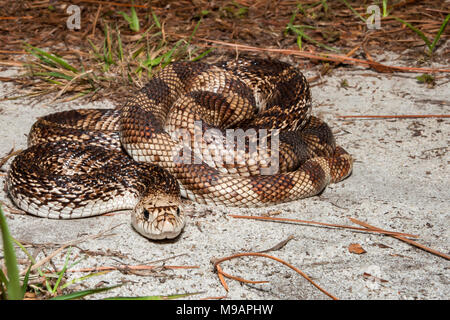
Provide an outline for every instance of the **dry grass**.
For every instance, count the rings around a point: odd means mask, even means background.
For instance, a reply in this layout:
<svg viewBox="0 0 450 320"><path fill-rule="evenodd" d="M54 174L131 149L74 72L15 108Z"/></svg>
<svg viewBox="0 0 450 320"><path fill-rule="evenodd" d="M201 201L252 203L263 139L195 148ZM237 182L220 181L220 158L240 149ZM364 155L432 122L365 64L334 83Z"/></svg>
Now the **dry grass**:
<svg viewBox="0 0 450 320"><path fill-rule="evenodd" d="M293 61L307 67L322 61L316 58L320 53L343 55L347 53L355 58L371 61L371 55L389 50L400 53L410 59L412 66L420 67L431 59L448 62L448 48L430 57L426 54L427 46L421 37L398 20L406 21L422 32L426 38L433 40L449 12L442 1L388 1L388 15L381 20L382 29L370 31L362 20L369 16L365 12L366 6L374 2L317 0L292 1L245 0L225 1L134 1L135 12L139 20L139 31L134 32L121 11L132 17L131 1L76 0L66 1L11 1L0 0L0 42L4 44L0 53L0 66L16 66L26 61L28 73L22 78L2 78L3 81L14 81L29 89L32 95L51 94L59 98L68 99L87 97L93 100L106 97L123 100L130 92L143 85L152 74L170 61L200 59L212 60L225 53L238 54L242 49L228 45L235 44L258 48L254 54L276 57L288 54ZM43 49L63 59L78 72L69 70L57 64L52 66L31 55L22 56L27 52L24 43ZM66 9L71 3L81 7L81 30L69 30L66 26L68 15ZM437 44L438 49L449 37L448 28L443 31ZM305 53L299 56L291 52ZM370 67L376 68L375 61Z"/></svg>

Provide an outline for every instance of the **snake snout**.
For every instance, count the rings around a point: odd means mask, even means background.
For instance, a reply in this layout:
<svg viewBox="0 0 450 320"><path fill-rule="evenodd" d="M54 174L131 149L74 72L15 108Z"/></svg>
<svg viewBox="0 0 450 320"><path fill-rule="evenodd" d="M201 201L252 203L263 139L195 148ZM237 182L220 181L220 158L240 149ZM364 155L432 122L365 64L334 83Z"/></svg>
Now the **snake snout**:
<svg viewBox="0 0 450 320"><path fill-rule="evenodd" d="M138 205L132 213L132 226L143 236L153 240L170 239L176 238L181 232L185 224L185 216L182 208L176 205L152 207L145 205Z"/></svg>

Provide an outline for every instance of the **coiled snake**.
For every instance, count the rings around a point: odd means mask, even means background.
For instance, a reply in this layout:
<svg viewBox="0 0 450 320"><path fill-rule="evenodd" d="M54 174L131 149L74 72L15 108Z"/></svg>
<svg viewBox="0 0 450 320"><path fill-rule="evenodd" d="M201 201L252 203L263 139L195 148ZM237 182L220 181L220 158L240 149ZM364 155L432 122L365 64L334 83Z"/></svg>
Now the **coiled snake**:
<svg viewBox="0 0 450 320"><path fill-rule="evenodd" d="M65 219L91 216L124 209L132 209L132 224L137 231L151 239L174 238L180 233L185 223L184 213L180 206L180 195L200 203L244 207L266 206L316 195L328 185L346 178L351 173L353 160L345 150L337 146L330 129L322 120L310 115L311 99L309 86L303 74L288 64L279 61L260 59L240 59L210 64L195 62L179 62L170 64L152 78L149 83L124 105L115 109L83 109L57 113L41 118L34 124L28 137L29 147L13 160L7 179L7 189L16 206L31 214L50 218ZM225 139L230 132L244 134Z"/></svg>

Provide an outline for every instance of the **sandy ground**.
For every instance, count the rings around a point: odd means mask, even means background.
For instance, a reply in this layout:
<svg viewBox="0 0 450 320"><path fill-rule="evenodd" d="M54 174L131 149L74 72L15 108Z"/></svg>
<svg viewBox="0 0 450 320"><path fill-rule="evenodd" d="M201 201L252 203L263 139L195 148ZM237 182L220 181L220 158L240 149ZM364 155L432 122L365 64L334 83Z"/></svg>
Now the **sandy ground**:
<svg viewBox="0 0 450 320"><path fill-rule="evenodd" d="M117 296L165 295L189 292L202 292L193 299L226 295L210 260L242 252L266 250L293 235L292 240L280 249L267 253L284 260L301 269L327 291L341 299L449 299L449 262L391 237L341 229L294 224L246 220L231 218L227 214L257 215L278 212L280 217L350 225L349 216L378 227L420 235L418 242L449 255L450 174L448 153L450 124L448 119L366 120L344 121L336 117L343 114L448 114L450 106L450 84L447 76L439 75L434 89L418 83L414 74L382 74L357 68L341 68L325 78L323 83L313 87L314 113L325 119L335 132L338 142L356 158L353 175L342 183L329 186L320 196L263 209L239 209L201 206L187 201L185 206L190 210L186 228L176 241L155 242L144 239L132 229L128 213L67 221L51 220L13 213L10 209L12 205L3 189L4 180L10 161L4 166L0 176L0 193L12 235L25 243L48 245L30 247L31 253L38 253L37 259L43 258L42 247L47 255L66 242L103 232L115 227L105 236L84 241L73 247L70 258L72 262L85 258L73 268L145 264L156 265L199 266L195 269L160 269L143 274L115 271L88 279L70 288L77 289L92 288L96 285L111 285L123 283L121 287L94 297ZM251 256L222 263L223 271L248 279L270 281L265 284L243 284L229 279L229 299L329 299L293 270L271 260ZM37 117L53 112L83 107L111 108L111 103L49 105L45 103L34 104L24 99L0 102L0 156L6 155L13 148L26 148L26 135ZM0 83L0 96L18 96L17 89L11 84ZM348 246L357 243L367 251L363 254L350 254ZM65 257L63 253L52 260L57 267L62 267ZM70 275L71 280L84 274L77 272ZM383 63L398 65L402 62L388 60ZM349 86L341 87L344 79Z"/></svg>

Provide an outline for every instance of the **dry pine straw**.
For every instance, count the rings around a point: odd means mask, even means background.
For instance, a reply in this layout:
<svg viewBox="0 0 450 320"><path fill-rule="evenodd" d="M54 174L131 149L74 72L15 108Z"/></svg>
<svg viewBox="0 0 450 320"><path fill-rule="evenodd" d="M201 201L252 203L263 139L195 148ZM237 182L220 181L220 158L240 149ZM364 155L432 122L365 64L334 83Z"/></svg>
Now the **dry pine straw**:
<svg viewBox="0 0 450 320"><path fill-rule="evenodd" d="M81 59L85 70L95 69L96 61L87 54L91 49L88 38L98 47L102 47L105 25L118 26L123 36L132 38L137 35L129 30L128 24L117 11L129 11L131 6L135 6L141 25L141 33L154 23L151 12L158 16L167 46L172 47L180 38L189 39L200 18L201 22L192 41L192 45L214 47L230 52L249 51L261 55L277 57L284 55L300 58L305 58L306 62L315 64L325 61L340 63L365 65L379 72L450 72L448 69L440 69L388 66L372 61L369 53L391 51L404 54L405 50L413 51L410 55L417 61L423 54L424 42L411 30L391 17L395 16L411 23L432 40L449 10L441 0L417 1L406 0L389 2L389 16L382 19L382 30L368 32L364 23L341 1L319 1L313 0L291 1L249 1L245 0L231 1L227 0L209 1L204 0L192 1L183 0L169 2L136 0L133 5L128 1L80 0L52 2L48 1L27 1L13 2L0 0L0 41L3 45L0 56L6 56L9 60L0 59L0 65L12 66L21 64L10 58L17 54L23 54L23 38L32 45L48 49L72 63ZM301 52L297 46L295 34L285 32L298 3L301 3L306 13L297 12L292 24L313 27L304 31L315 41L347 51L352 48L363 47L363 51L353 52L348 56L319 53L315 44L304 39ZM83 30L70 32L65 26L68 14L64 11L70 3L82 7ZM115 85L101 84L102 91L91 98L122 96ZM359 14L365 15L366 5L357 1L347 0ZM440 44L444 43L449 36L448 27L441 36ZM352 58L356 54L365 54L368 60ZM148 46L157 46L157 37L149 41ZM416 51L411 41L421 44ZM133 42L124 44L125 52L127 46L132 46ZM337 35L329 37L329 33Z"/></svg>
<svg viewBox="0 0 450 320"><path fill-rule="evenodd" d="M351 221L364 227L365 228L358 228L350 226L332 224L294 219L280 218L257 216L249 216L229 215L230 217L237 218L261 220L266 221L289 222L293 222L319 225L332 227L352 229L353 230L379 233L394 237L395 238L400 240L448 260L450 259L448 255L427 247L404 237L417 237L419 236L408 234L388 231L373 226L353 218L349 217ZM326 291L317 284L302 271L282 259L267 254L262 252L247 252L243 253L239 253L229 256L217 259L215 258L211 259L220 281L224 288L228 293L229 289L224 277L244 283L249 283L253 284L260 283L267 283L267 281L261 281L249 280L239 277L231 275L223 271L220 263L237 258L244 257L262 257L271 259L283 264L295 271L303 277L319 290L334 300L338 300L338 298ZM288 238L280 244L282 246L290 239ZM227 296L217 297L219 299Z"/></svg>
<svg viewBox="0 0 450 320"><path fill-rule="evenodd" d="M421 249L428 252L443 258L450 261L450 256L428 247L406 238L407 237L413 238L417 238L420 236L404 233L394 232L385 230L371 225L367 223L363 222L351 217L347 217L354 223L362 226L365 228L359 228L351 226L332 224L314 221L309 221L296 219L282 218L269 217L257 216L251 216L229 215L229 216L234 218L249 219L268 221L277 222L293 222L307 224L312 224L331 227L351 229L354 230L367 232L384 234L405 242Z"/></svg>

